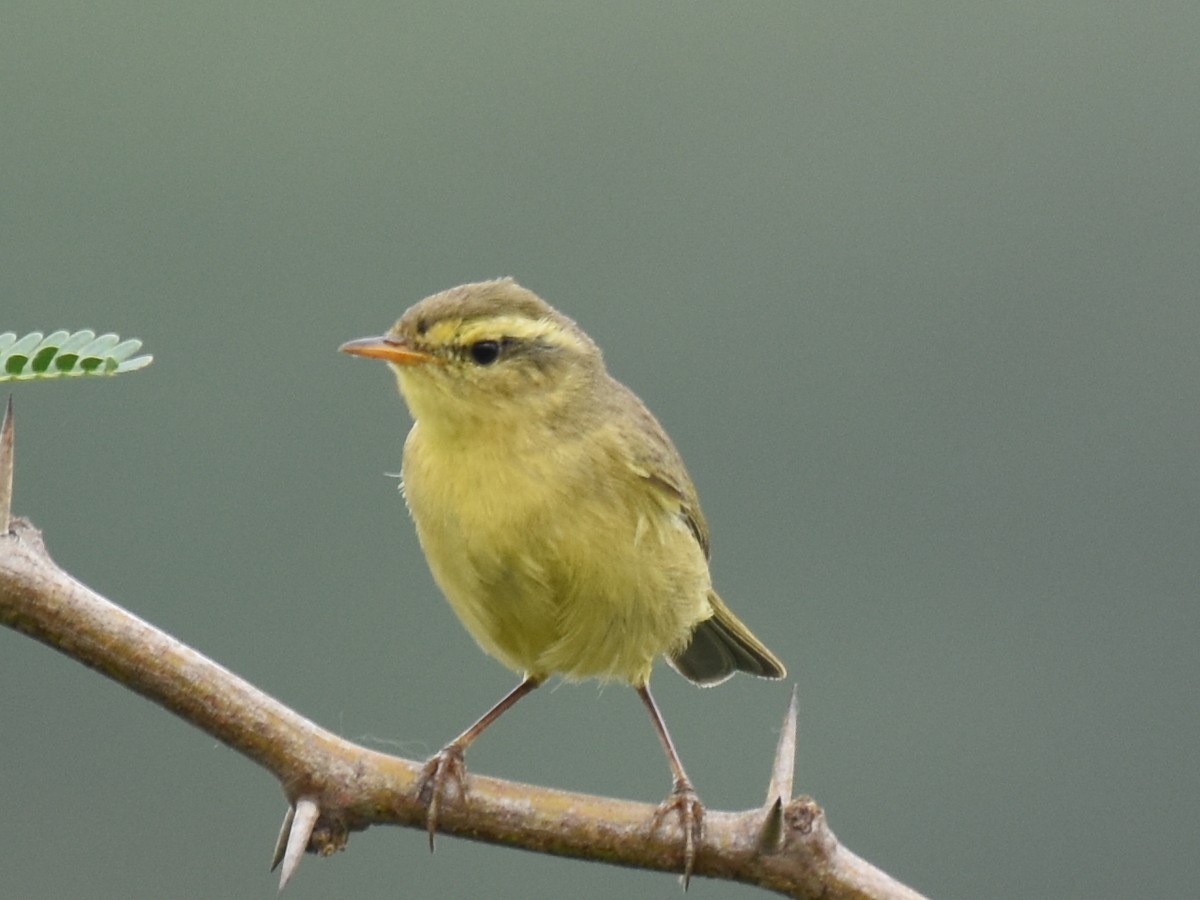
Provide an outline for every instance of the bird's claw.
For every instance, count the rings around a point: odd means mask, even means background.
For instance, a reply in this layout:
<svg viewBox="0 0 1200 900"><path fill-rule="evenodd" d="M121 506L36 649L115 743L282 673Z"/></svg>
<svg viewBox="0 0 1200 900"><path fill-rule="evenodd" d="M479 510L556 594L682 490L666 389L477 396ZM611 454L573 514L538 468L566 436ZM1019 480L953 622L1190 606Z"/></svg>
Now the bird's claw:
<svg viewBox="0 0 1200 900"><path fill-rule="evenodd" d="M687 890L693 871L697 849L702 837L705 809L691 784L686 782L676 784L672 792L656 809L652 823L652 830L658 830L663 824L666 817L672 814L677 815L683 832L683 888Z"/></svg>
<svg viewBox="0 0 1200 900"><path fill-rule="evenodd" d="M421 774L418 796L426 808L426 823L431 853L434 848L434 840L447 781L454 782L461 798L466 796L465 776L466 772L463 750L454 744L450 744L439 751L426 762Z"/></svg>

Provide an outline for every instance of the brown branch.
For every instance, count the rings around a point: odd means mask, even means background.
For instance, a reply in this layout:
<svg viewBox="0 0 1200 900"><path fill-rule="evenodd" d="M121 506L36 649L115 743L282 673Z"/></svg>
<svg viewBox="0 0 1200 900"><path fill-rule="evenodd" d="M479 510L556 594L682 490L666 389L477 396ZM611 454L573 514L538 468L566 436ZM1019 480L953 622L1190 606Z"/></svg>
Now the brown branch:
<svg viewBox="0 0 1200 900"><path fill-rule="evenodd" d="M275 863L283 862L281 886L292 876L304 851L327 854L344 847L350 833L379 823L425 828L425 808L417 794L422 763L382 754L344 740L312 723L206 657L90 590L57 567L46 551L39 532L23 519L13 519L8 533L0 533L0 621L91 667L171 711L264 767L279 780L290 805L276 850ZM790 799L791 761L795 738L794 699L780 739L767 807L741 812L708 811L693 874L750 883L794 897L851 898L920 898L917 894L842 847L827 826L823 812L811 798ZM465 780L467 803L451 789L440 815L439 829L446 834L552 854L679 873L682 867L683 839L677 827L652 828L656 808L652 805L566 792L469 774Z"/></svg>
<svg viewBox="0 0 1200 900"><path fill-rule="evenodd" d="M11 394L7 401L2 423L0 427L0 535L8 534L11 515L11 501L13 481L13 438L14 430Z"/></svg>

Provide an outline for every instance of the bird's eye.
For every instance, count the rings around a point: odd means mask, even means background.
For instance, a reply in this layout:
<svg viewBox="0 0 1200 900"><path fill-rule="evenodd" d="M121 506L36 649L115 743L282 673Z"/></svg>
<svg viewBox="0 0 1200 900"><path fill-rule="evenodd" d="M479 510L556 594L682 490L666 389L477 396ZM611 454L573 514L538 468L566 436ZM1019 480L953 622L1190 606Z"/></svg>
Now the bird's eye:
<svg viewBox="0 0 1200 900"><path fill-rule="evenodd" d="M486 366L493 364L499 358L501 347L499 341L489 340L483 340L473 343L469 348L469 352L473 361L479 365Z"/></svg>

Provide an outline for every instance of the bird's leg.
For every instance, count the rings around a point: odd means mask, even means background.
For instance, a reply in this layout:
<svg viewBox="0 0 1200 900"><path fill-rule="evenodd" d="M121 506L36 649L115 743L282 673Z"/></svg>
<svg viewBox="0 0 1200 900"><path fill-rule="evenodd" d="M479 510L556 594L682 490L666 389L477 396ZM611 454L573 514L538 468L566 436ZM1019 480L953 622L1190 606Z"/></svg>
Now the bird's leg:
<svg viewBox="0 0 1200 900"><path fill-rule="evenodd" d="M682 765L660 712L646 683L635 688L650 714L671 768L674 786L670 796L657 808L652 825L656 830L667 815L673 812L679 816L684 838L684 862L683 883L686 891L693 869L697 848L702 836L704 809L695 790Z"/></svg>
<svg viewBox="0 0 1200 900"><path fill-rule="evenodd" d="M431 852L434 847L434 838L446 784L448 780L456 781L461 797L466 795L464 780L465 773L464 754L468 747L501 715L523 697L539 686L545 679L527 675L525 679L468 728L429 759L422 770L419 795L427 810L427 826Z"/></svg>

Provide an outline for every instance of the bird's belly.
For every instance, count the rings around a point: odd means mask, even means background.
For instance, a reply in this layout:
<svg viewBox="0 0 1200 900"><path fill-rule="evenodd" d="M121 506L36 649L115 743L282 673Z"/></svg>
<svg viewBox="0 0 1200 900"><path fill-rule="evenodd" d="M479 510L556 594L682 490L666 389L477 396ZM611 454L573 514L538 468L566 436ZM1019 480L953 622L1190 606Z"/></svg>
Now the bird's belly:
<svg viewBox="0 0 1200 900"><path fill-rule="evenodd" d="M476 477L447 479L411 463L406 453L405 492L432 573L460 620L484 650L515 670L543 677L556 674L574 679L594 677L644 682L656 656L683 646L695 625L712 613L707 600L710 583L704 554L681 519L650 499L640 505L626 505L593 485L568 497L534 473L514 474L510 465L488 477L477 465L471 468Z"/></svg>

